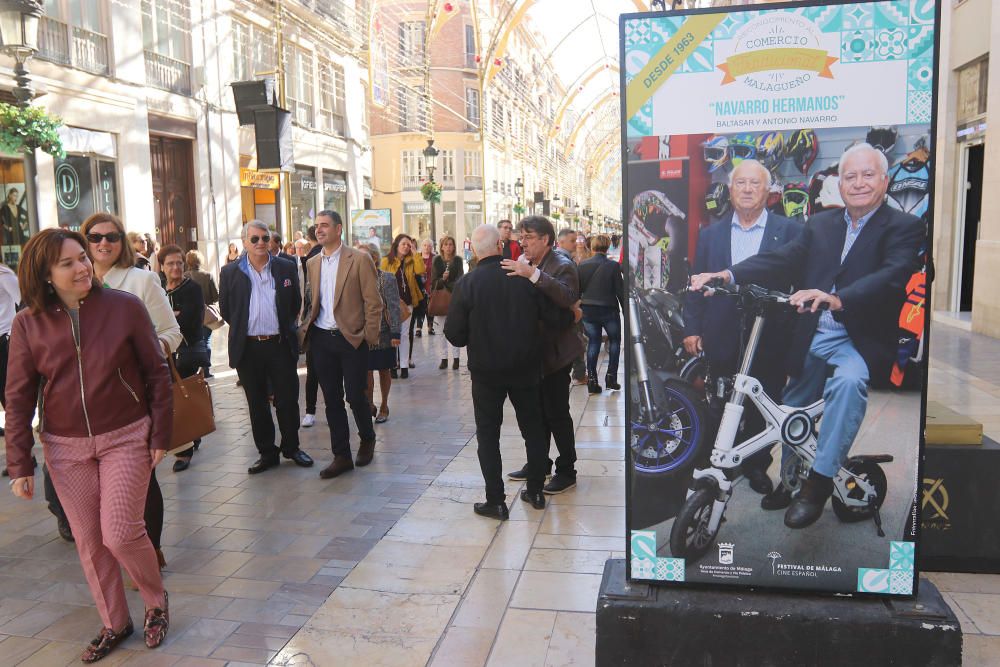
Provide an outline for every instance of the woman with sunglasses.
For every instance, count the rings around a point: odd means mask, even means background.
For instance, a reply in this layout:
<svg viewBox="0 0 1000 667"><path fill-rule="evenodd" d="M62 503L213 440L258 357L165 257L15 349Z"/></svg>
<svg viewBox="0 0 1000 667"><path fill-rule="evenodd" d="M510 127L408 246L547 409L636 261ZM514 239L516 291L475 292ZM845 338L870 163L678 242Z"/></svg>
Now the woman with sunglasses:
<svg viewBox="0 0 1000 667"><path fill-rule="evenodd" d="M403 337L398 348L400 370L398 376L403 379L409 378L409 370L412 366L412 348L414 332L411 323L412 312L418 308L424 297L420 279L426 270L421 256L416 253L413 238L401 233L395 237L388 253L381 261L380 269L394 276L396 280L401 302L413 310L401 322ZM394 368L391 376L396 377Z"/></svg>
<svg viewBox="0 0 1000 667"><path fill-rule="evenodd" d="M137 584L146 609L143 635L148 648L160 646L169 627L168 603L154 549L141 523L141 505L152 469L161 461L169 444L172 425L172 401L169 373L145 308L134 296L103 288L93 277L93 267L85 249L87 242L81 234L59 228L41 230L26 243L19 265L19 280L26 307L14 319L10 345L10 380L6 389L6 453L12 493L29 501L34 495L32 420L41 390L43 430L40 437L53 482L64 500L83 571L104 626L80 657L87 664L102 659L134 631L120 572L122 565Z"/></svg>
<svg viewBox="0 0 1000 667"><path fill-rule="evenodd" d="M103 286L131 293L139 298L146 307L162 349L165 355L177 351L183 340L180 329L157 273L135 267L135 252L132 245L127 241L123 223L113 214L102 212L88 217L81 226L81 232L87 240L87 252L92 262L95 279ZM155 549L161 569L166 564L159 544L165 519L162 494L154 471L150 478L146 502L145 518L147 531Z"/></svg>

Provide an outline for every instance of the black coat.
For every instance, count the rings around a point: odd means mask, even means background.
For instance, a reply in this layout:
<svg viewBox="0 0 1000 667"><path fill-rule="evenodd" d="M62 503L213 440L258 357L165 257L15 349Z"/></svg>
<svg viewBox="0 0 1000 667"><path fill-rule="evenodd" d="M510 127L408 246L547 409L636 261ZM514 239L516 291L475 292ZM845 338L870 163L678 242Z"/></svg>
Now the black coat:
<svg viewBox="0 0 1000 667"><path fill-rule="evenodd" d="M701 336L706 355L718 373L734 372L738 364L741 329L740 317L735 299L723 297L705 298L702 294L689 292L684 297L684 336ZM722 271L732 266L731 241L732 218L728 217L700 230L692 274ZM787 352L789 339L786 322L777 320L772 314L767 323L756 358L757 362L776 369L774 375L784 377L783 355ZM784 217L769 212L759 250L763 252L774 250L796 239L803 229L803 225ZM785 274L761 284L766 287L787 292L793 287L790 277Z"/></svg>
<svg viewBox="0 0 1000 667"><path fill-rule="evenodd" d="M237 368L242 358L247 336L251 287L250 278L243 272L241 260L223 266L220 277L219 302L221 316L229 325L229 363L232 368ZM277 310L281 340L288 348L295 359L298 355L296 322L302 302L296 265L292 262L279 258L271 257L270 268L274 280Z"/></svg>
<svg viewBox="0 0 1000 667"><path fill-rule="evenodd" d="M883 204L867 222L842 263L840 259L848 227L842 209L822 212L811 217L796 240L777 249L751 257L731 268L737 283L787 279L799 289L818 289L828 292L835 291L843 305L843 310L835 314L835 318L844 324L855 347L866 362L872 387L887 386L892 365L897 355L899 314L906 297L906 285L911 276L920 266L918 254L926 238L925 224L918 218ZM796 320L787 361L789 375L796 376L800 373L818 323L820 313L800 315Z"/></svg>
<svg viewBox="0 0 1000 667"><path fill-rule="evenodd" d="M608 258L605 253L596 253L594 256L582 262L578 267L581 298L581 303L585 306L589 305L624 308L624 284L622 268L619 263Z"/></svg>
<svg viewBox="0 0 1000 667"><path fill-rule="evenodd" d="M538 340L543 329L568 329L573 321L572 312L555 306L526 278L509 276L500 264L502 257L498 255L481 258L475 271L470 271L457 282L453 291L444 331L447 341L458 347L468 347L469 369L474 381L495 385L525 386L540 382L542 375L542 348Z"/></svg>
<svg viewBox="0 0 1000 667"><path fill-rule="evenodd" d="M171 290L166 291L167 296L186 344L193 345L201 341L205 310L204 296L200 286L190 278L185 277L179 286Z"/></svg>

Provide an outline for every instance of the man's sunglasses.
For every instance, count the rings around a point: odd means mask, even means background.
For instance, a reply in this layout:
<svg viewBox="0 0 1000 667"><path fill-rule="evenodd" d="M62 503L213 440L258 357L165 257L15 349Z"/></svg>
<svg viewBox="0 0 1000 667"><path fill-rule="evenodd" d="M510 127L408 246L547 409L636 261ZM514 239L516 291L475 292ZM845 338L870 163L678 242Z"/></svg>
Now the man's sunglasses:
<svg viewBox="0 0 1000 667"><path fill-rule="evenodd" d="M271 235L265 235L261 236L251 236L249 239L251 244L256 244L261 241L265 243L269 243L271 239Z"/></svg>
<svg viewBox="0 0 1000 667"><path fill-rule="evenodd" d="M116 243L122 240L124 235L119 232L111 232L104 234L90 232L86 236L89 243L98 244L105 239L110 243Z"/></svg>

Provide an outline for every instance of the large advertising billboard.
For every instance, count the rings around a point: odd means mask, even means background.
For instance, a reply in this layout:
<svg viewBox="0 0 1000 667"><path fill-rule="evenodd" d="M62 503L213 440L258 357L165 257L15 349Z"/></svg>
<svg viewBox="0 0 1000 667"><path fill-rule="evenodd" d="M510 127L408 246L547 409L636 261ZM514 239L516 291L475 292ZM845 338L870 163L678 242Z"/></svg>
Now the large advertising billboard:
<svg viewBox="0 0 1000 667"><path fill-rule="evenodd" d="M932 0L892 0L623 15L621 19L623 182L629 289L628 337L627 504L629 575L632 580L909 596L916 592L917 500L926 375L926 298L933 172L937 6Z"/></svg>

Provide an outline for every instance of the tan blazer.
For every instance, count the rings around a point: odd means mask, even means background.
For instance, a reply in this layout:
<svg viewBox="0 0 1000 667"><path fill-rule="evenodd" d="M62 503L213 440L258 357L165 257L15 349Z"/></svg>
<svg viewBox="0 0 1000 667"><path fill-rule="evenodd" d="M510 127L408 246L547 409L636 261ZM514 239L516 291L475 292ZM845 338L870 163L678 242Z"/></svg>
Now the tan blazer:
<svg viewBox="0 0 1000 667"><path fill-rule="evenodd" d="M377 270L368 253L345 246L342 246L335 291L334 317L338 328L346 340L357 349L363 341L371 345L378 345L383 306L378 287ZM300 342L306 344L309 329L318 316L320 308L320 280L322 256L322 251L307 261L306 272L311 291L311 304L308 317L300 326L299 334Z"/></svg>

